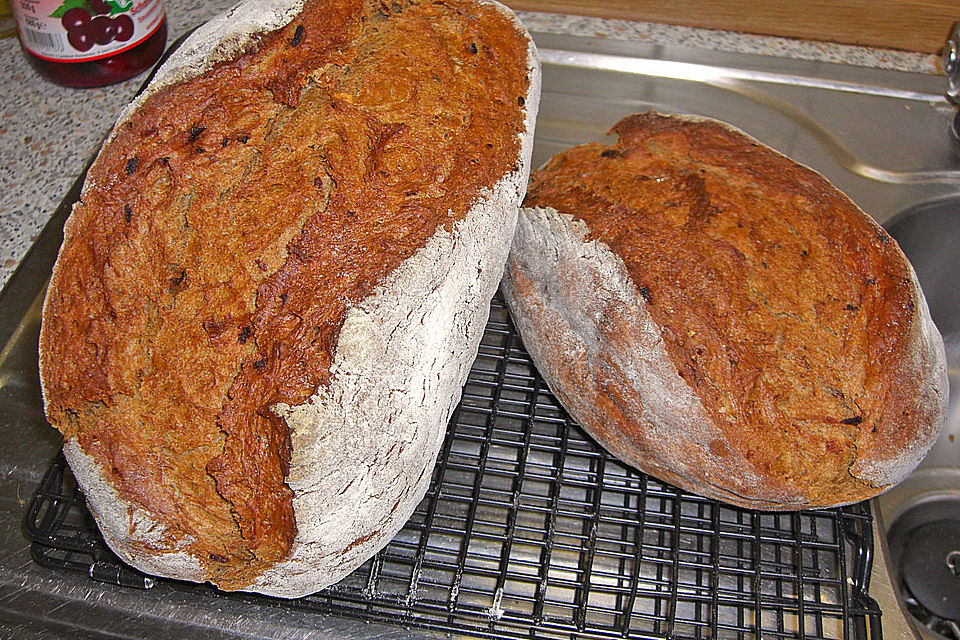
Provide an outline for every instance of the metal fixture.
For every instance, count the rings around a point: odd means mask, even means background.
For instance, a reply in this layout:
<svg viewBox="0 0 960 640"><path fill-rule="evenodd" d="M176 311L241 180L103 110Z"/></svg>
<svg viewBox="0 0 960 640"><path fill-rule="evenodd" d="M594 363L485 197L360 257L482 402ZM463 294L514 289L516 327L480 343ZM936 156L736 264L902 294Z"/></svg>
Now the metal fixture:
<svg viewBox="0 0 960 640"><path fill-rule="evenodd" d="M950 37L943 50L942 59L942 65L948 80L948 88L947 95L954 103L960 103L960 21L954 27Z"/></svg>
<svg viewBox="0 0 960 640"><path fill-rule="evenodd" d="M955 104L960 105L960 21L954 25L951 35L943 49L942 58L942 65L948 81L947 97ZM960 110L954 114L949 130L950 137L956 151L960 151Z"/></svg>

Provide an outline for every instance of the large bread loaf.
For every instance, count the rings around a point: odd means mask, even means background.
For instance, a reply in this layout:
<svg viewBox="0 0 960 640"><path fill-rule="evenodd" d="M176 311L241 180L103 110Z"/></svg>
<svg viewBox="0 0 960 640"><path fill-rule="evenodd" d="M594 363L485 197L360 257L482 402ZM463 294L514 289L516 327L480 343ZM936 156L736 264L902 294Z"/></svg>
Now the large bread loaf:
<svg viewBox="0 0 960 640"><path fill-rule="evenodd" d="M898 246L882 229L822 177L739 132L714 121L647 114L629 116L613 127L620 140L613 145L589 144L562 152L532 176L502 288L525 344L540 372L569 412L608 450L631 465L693 492L746 507L783 510L839 505L869 498L899 481L918 464L936 438L947 392L943 346L913 272Z"/></svg>
<svg viewBox="0 0 960 640"><path fill-rule="evenodd" d="M309 594L337 581L383 547L407 520L426 491L445 428L471 365L509 249L526 180L539 94L539 67L530 37L507 9L493 1L247 0L197 30L159 72L144 94L125 110L90 171L69 223L44 306L40 361L47 416L65 436L64 450L106 541L124 560L148 573L287 597Z"/></svg>

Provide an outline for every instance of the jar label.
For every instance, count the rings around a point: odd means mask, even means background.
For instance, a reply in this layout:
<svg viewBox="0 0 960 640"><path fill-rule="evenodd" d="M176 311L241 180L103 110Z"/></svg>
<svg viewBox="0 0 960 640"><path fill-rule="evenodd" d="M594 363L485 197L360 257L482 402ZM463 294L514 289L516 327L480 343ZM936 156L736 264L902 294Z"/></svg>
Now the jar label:
<svg viewBox="0 0 960 640"><path fill-rule="evenodd" d="M38 58L58 62L82 62L108 57L137 46L152 35L162 24L164 13L161 0L10 0L23 47Z"/></svg>

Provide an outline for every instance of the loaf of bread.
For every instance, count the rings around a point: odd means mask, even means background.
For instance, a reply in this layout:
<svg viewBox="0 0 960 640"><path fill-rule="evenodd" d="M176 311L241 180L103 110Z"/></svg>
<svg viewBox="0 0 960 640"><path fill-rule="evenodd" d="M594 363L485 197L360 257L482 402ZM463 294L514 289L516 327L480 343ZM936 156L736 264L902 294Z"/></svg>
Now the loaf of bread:
<svg viewBox="0 0 960 640"><path fill-rule="evenodd" d="M728 126L701 118L663 116L652 112L624 118L611 130L620 140L611 146L588 144L562 152L532 176L502 285L511 313L534 363L568 412L612 454L647 473L695 493L749 508L787 510L843 505L872 497L902 479L919 463L936 438L947 393L944 348L912 269L894 240L824 178Z"/></svg>
<svg viewBox="0 0 960 640"><path fill-rule="evenodd" d="M386 544L405 523L427 489L446 426L471 364L505 263L527 177L540 80L536 51L526 31L509 11L493 1L247 0L197 30L161 69L147 90L124 111L91 169L71 217L45 302L39 350L47 417L65 435L64 451L106 541L122 559L148 573L285 597L313 593L348 574Z"/></svg>

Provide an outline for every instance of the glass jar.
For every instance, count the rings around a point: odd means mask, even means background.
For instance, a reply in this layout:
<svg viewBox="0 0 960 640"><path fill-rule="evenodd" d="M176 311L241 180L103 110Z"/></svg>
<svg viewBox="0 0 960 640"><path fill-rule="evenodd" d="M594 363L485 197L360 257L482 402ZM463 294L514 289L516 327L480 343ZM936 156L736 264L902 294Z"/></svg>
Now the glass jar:
<svg viewBox="0 0 960 640"><path fill-rule="evenodd" d="M123 81L150 68L164 52L167 36L167 23L161 0L10 0L18 29L21 46L30 64L43 77L58 84L71 87L96 87Z"/></svg>

